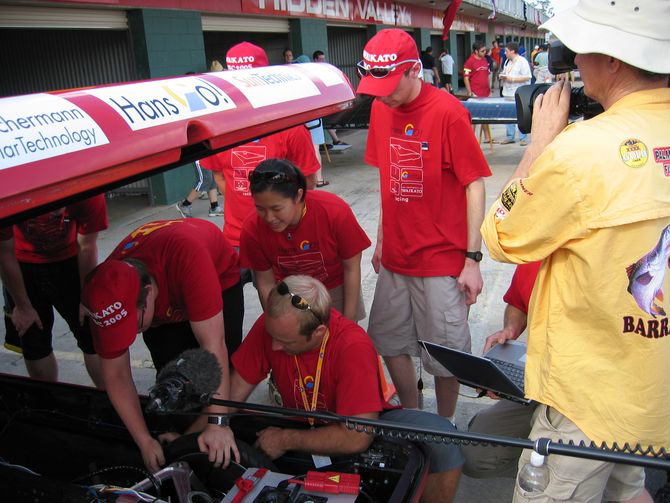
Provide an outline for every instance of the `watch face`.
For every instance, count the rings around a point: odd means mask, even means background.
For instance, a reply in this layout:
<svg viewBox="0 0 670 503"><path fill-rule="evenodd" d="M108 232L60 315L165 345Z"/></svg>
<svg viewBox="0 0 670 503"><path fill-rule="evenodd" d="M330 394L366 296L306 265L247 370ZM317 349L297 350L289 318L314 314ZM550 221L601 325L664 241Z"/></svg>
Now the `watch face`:
<svg viewBox="0 0 670 503"><path fill-rule="evenodd" d="M465 255L466 257L471 259L477 262L480 262L483 258L483 254L479 251L475 252L466 252Z"/></svg>

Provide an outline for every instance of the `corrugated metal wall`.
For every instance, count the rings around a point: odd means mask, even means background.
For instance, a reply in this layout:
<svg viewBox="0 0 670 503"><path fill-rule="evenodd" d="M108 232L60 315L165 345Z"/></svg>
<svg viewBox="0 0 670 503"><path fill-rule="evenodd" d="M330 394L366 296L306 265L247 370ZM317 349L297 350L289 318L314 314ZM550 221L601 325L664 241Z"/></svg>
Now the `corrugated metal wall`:
<svg viewBox="0 0 670 503"><path fill-rule="evenodd" d="M2 46L0 53L0 97L137 80L129 32L125 30L79 30L12 28L0 30L0 39ZM149 194L149 179L143 179L126 186L110 191L115 194Z"/></svg>
<svg viewBox="0 0 670 503"><path fill-rule="evenodd" d="M0 96L7 96L127 81L136 80L129 31L98 30L12 29L0 29L0 39L2 46L0 53L0 66L2 73L0 80Z"/></svg>
<svg viewBox="0 0 670 503"><path fill-rule="evenodd" d="M367 41L365 28L350 28L329 26L327 29L328 35L328 59L330 63L337 67L345 73L351 82L355 89L359 80L355 65L362 59L363 49Z"/></svg>

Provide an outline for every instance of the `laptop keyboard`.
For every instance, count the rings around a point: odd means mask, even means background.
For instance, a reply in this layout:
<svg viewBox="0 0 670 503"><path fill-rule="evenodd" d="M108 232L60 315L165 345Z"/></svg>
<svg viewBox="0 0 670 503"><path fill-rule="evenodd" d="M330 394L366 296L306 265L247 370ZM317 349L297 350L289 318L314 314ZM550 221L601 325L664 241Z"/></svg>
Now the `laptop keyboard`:
<svg viewBox="0 0 670 503"><path fill-rule="evenodd" d="M513 364L508 362L492 358L488 358L493 362L522 390L524 390L524 370Z"/></svg>

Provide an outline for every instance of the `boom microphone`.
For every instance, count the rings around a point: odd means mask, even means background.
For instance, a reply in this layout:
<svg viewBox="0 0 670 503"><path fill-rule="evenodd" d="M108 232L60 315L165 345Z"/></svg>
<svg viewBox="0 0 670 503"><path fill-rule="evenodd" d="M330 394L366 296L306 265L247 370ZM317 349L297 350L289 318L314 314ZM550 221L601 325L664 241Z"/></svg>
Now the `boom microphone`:
<svg viewBox="0 0 670 503"><path fill-rule="evenodd" d="M145 408L145 412L170 412L191 410L199 407L206 403L211 395L219 388L221 381L221 368L215 356L209 351L202 349L190 349L185 351L178 357L166 365L158 374L155 385L149 390L150 401Z"/></svg>

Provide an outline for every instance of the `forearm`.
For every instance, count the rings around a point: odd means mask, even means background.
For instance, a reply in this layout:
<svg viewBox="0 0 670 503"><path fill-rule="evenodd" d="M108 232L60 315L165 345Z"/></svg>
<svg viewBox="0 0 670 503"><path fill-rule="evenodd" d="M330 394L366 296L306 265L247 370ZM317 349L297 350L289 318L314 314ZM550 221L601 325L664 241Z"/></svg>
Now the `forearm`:
<svg viewBox="0 0 670 503"><path fill-rule="evenodd" d="M344 296L343 311L344 316L351 320L355 320L357 309L359 302L361 279L361 269L360 265L361 259L360 253L349 259L343 261L344 276L343 291Z"/></svg>
<svg viewBox="0 0 670 503"><path fill-rule="evenodd" d="M508 304L506 307L504 315L504 329L510 334L512 339L517 339L523 332L526 328L527 324L527 314L512 305Z"/></svg>
<svg viewBox="0 0 670 503"><path fill-rule="evenodd" d="M116 411L131 435L136 444L140 446L152 439L151 435L144 420L139 400L135 386L133 382L128 360L128 369L123 369L119 367L122 362L118 362L101 359L101 367L103 378L108 396ZM128 355L126 352L126 356L118 357L128 359Z"/></svg>
<svg viewBox="0 0 670 503"><path fill-rule="evenodd" d="M464 84L466 88L468 94L472 94L470 82L469 77L464 77Z"/></svg>
<svg viewBox="0 0 670 503"><path fill-rule="evenodd" d="M87 275L96 267L98 260L97 233L86 235L78 235L78 256L77 258L80 281L82 285Z"/></svg>
<svg viewBox="0 0 670 503"><path fill-rule="evenodd" d="M225 196L225 192L226 186L224 177L222 172L218 171L212 170L212 174L219 191Z"/></svg>
<svg viewBox="0 0 670 503"><path fill-rule="evenodd" d="M374 439L373 435L347 429L343 424L333 424L327 426L306 430L297 430L285 429L282 436L285 450L299 451L328 456L343 455L359 453L365 451Z"/></svg>
<svg viewBox="0 0 670 503"><path fill-rule="evenodd" d="M479 178L469 184L466 188L467 228L467 251L479 251L481 248L481 236L480 229L484 219L485 209L485 188L483 179Z"/></svg>
<svg viewBox="0 0 670 503"><path fill-rule="evenodd" d="M22 308L32 308L32 305L28 297L20 267L15 255L13 240L0 242L0 276L5 287L9 292L16 306Z"/></svg>

